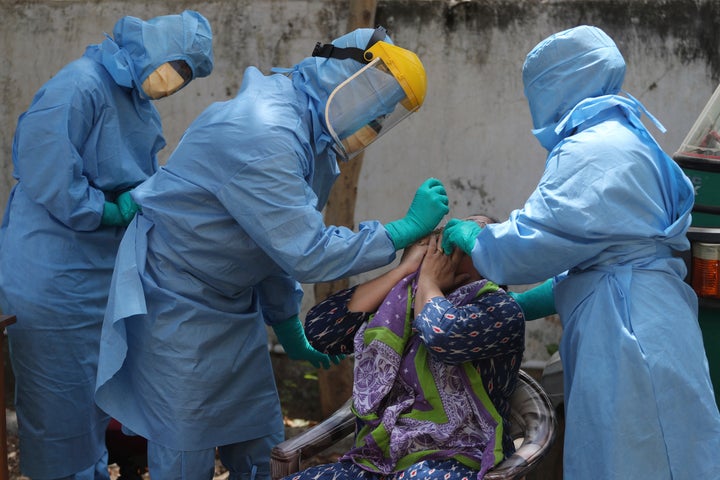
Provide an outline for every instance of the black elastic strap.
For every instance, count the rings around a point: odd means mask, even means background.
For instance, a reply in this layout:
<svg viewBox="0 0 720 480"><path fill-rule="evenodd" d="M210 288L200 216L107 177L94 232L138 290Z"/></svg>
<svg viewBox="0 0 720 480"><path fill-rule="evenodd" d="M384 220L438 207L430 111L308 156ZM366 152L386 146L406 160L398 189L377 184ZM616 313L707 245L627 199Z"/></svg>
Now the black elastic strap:
<svg viewBox="0 0 720 480"><path fill-rule="evenodd" d="M387 35L385 27L378 26L374 31L365 49L350 47L343 48L328 44L317 43L312 53L312 57L332 58L344 60L345 59L353 59L361 63L368 64L370 59L365 59L365 51L372 47L376 42L384 40Z"/></svg>
<svg viewBox="0 0 720 480"><path fill-rule="evenodd" d="M375 29L365 49L366 50L370 49L374 44L380 41L384 41L387 35L386 29L381 26L375 27Z"/></svg>
<svg viewBox="0 0 720 480"><path fill-rule="evenodd" d="M342 60L347 59L353 59L362 63L368 63L364 58L364 50L358 48L352 47L343 48L337 47L331 44L322 44L318 41L311 55L314 57L333 58Z"/></svg>

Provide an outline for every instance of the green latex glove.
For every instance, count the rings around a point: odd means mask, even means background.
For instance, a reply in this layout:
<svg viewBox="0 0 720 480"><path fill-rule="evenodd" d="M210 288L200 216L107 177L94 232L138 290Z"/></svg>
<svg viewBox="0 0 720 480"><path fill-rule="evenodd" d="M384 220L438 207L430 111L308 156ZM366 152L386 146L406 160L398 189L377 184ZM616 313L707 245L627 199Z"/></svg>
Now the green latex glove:
<svg viewBox="0 0 720 480"><path fill-rule="evenodd" d="M129 190L117 196L116 203L118 205L120 213L127 226L131 222L135 215L139 210L138 206L133 199Z"/></svg>
<svg viewBox="0 0 720 480"><path fill-rule="evenodd" d="M450 255L456 246L460 248L466 254L470 255L475 245L476 238L483 228L474 221L470 220L451 219L446 225L443 231L442 247L445 254Z"/></svg>
<svg viewBox="0 0 720 480"><path fill-rule="evenodd" d="M307 360L318 369L321 365L324 369L330 368L330 363L337 364L344 358L344 355L326 355L314 349L309 343L305 335L302 323L296 315L287 320L272 327L279 341L290 358L294 360Z"/></svg>
<svg viewBox="0 0 720 480"><path fill-rule="evenodd" d="M549 279L541 284L531 289L521 293L509 292L509 295L513 297L522 309L525 316L526 321L545 317L557 313L554 300L553 283L553 279Z"/></svg>
<svg viewBox="0 0 720 480"><path fill-rule="evenodd" d="M119 208L115 203L110 202L106 201L104 205L103 211L101 219L101 225L106 226L125 226L125 224Z"/></svg>
<svg viewBox="0 0 720 480"><path fill-rule="evenodd" d="M405 217L387 224L385 226L396 250L402 249L429 234L449 211L449 203L446 191L439 179L429 178L417 190L413 200Z"/></svg>

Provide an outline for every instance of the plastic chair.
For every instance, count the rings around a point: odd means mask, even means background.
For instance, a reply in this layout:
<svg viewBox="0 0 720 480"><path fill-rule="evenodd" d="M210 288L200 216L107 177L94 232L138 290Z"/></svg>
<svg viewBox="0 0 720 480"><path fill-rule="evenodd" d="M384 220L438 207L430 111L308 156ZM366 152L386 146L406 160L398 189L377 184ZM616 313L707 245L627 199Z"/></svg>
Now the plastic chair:
<svg viewBox="0 0 720 480"><path fill-rule="evenodd" d="M516 444L520 443L515 453L486 473L484 480L521 479L528 473L535 468L549 450L555 438L557 426L555 412L549 398L538 383L521 369L516 389L511 398L510 433ZM302 462L314 456L353 433L355 428L355 419L350 409L351 398L335 412L319 424L295 437L276 445L271 452L271 475L273 480L277 480L300 470Z"/></svg>

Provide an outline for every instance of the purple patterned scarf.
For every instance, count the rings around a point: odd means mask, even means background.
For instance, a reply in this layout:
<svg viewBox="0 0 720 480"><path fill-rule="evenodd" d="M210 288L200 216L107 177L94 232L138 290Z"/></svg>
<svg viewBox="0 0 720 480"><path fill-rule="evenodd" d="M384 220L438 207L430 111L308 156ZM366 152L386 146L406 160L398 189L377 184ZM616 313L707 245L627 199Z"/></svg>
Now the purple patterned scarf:
<svg viewBox="0 0 720 480"><path fill-rule="evenodd" d="M479 471L478 479L502 457L501 435L502 421L489 400L479 374L470 363L452 365L441 362L432 355L412 328L412 303L414 298L416 274L411 274L398 283L389 293L376 313L355 335L355 360L353 398L353 410L364 425L357 433L355 447L343 456L365 469L385 474L402 470L422 460L453 458ZM487 281L483 280L461 287L446 297L453 305L460 306L472 301Z"/></svg>

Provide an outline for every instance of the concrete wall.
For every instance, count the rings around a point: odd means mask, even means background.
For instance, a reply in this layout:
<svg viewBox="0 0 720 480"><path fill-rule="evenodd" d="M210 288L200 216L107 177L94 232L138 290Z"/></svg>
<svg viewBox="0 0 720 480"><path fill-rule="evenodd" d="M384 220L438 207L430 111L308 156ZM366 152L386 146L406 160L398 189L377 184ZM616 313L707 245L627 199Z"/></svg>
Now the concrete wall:
<svg viewBox="0 0 720 480"><path fill-rule="evenodd" d="M371 219L390 221L404 214L416 188L426 177L437 176L449 187L453 217L482 212L502 218L523 204L542 173L545 153L531 134L531 124L519 73L526 53L548 34L580 24L595 24L613 36L629 64L625 87L668 127L665 136L651 128L663 147L671 154L676 150L720 79L720 2L705 0L640 1L632 0L579 1L565 0L529 1L516 0L464 1L380 0L375 20L388 28L397 44L416 51L426 65L430 90L422 110L367 149L360 181L356 220ZM289 66L310 53L316 41L326 42L346 32L347 2L337 0L139 1L134 0L80 1L61 0L29 1L0 0L0 166L0 208L4 207L11 184L11 148L16 119L25 110L36 90L63 65L81 55L87 44L100 42L120 16L128 14L146 18L190 8L202 12L211 22L214 31L216 68L210 77L193 82L180 93L156 103L163 116L168 145L160 159L167 158L187 125L210 103L234 97L246 66L255 65L267 72L271 66ZM529 328L527 361L543 362L547 357L546 346L557 342L561 331L556 318L537 322Z"/></svg>

